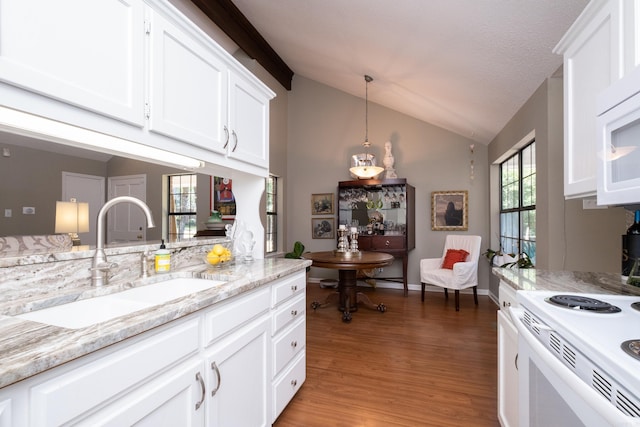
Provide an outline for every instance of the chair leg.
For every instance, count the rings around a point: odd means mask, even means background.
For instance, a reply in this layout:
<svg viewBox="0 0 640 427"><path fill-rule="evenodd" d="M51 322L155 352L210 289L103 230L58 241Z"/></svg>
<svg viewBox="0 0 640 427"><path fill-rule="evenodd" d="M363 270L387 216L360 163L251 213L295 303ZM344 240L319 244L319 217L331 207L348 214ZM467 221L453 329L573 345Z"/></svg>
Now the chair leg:
<svg viewBox="0 0 640 427"><path fill-rule="evenodd" d="M477 286L474 286L473 288L473 292L475 305L478 305L477 288Z"/></svg>
<svg viewBox="0 0 640 427"><path fill-rule="evenodd" d="M448 299L448 289L446 288L444 288L445 298Z"/></svg>
<svg viewBox="0 0 640 427"><path fill-rule="evenodd" d="M456 311L459 311L459 290L456 289L455 292L455 305Z"/></svg>
<svg viewBox="0 0 640 427"><path fill-rule="evenodd" d="M425 287L425 283L421 282L421 301L424 302Z"/></svg>

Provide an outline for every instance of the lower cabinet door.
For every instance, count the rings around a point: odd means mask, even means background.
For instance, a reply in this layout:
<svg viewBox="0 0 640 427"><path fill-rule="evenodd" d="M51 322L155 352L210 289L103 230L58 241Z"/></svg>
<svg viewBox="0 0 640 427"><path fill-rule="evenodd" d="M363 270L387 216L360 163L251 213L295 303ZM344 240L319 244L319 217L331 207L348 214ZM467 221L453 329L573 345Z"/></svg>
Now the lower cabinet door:
<svg viewBox="0 0 640 427"><path fill-rule="evenodd" d="M270 396L269 375L270 316L266 315L260 317L227 337L215 343L207 353L205 360L207 371L207 410L206 425L223 427L228 426L270 426L268 401Z"/></svg>
<svg viewBox="0 0 640 427"><path fill-rule="evenodd" d="M517 427L519 418L518 407L518 372L517 367L518 345L518 333L510 318L503 312L499 310L497 314L498 318L498 417L502 427Z"/></svg>
<svg viewBox="0 0 640 427"><path fill-rule="evenodd" d="M150 383L130 393L96 413L74 424L84 426L121 426L130 425L156 427L154 426L204 426L206 393L204 379L203 363L200 359L196 359L171 370Z"/></svg>

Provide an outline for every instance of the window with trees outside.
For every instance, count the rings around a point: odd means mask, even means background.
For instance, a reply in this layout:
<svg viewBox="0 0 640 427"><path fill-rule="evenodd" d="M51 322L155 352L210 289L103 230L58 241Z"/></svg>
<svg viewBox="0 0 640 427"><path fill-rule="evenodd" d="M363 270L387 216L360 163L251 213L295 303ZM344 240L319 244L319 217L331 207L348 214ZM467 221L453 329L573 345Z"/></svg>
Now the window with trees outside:
<svg viewBox="0 0 640 427"><path fill-rule="evenodd" d="M535 140L500 164L500 242L501 248L504 253L522 254L523 252L527 254L535 266L536 255L536 165Z"/></svg>
<svg viewBox="0 0 640 427"><path fill-rule="evenodd" d="M169 240L179 240L193 237L197 231L196 215L197 199L196 195L197 185L197 174L186 174L184 175L168 175L168 205L167 215Z"/></svg>
<svg viewBox="0 0 640 427"><path fill-rule="evenodd" d="M266 180L266 217L265 240L265 253L273 253L277 251L277 240L278 236L277 223L277 177L270 175Z"/></svg>

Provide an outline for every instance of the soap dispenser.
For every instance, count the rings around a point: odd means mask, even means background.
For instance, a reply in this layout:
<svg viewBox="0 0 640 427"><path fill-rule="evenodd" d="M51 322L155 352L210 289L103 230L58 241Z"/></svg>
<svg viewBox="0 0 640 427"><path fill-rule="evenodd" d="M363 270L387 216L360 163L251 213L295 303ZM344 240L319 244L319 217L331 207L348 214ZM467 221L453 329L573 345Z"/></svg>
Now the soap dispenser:
<svg viewBox="0 0 640 427"><path fill-rule="evenodd" d="M170 272L170 257L171 255L169 250L167 250L163 240L162 239L160 247L155 253L155 272L159 273Z"/></svg>

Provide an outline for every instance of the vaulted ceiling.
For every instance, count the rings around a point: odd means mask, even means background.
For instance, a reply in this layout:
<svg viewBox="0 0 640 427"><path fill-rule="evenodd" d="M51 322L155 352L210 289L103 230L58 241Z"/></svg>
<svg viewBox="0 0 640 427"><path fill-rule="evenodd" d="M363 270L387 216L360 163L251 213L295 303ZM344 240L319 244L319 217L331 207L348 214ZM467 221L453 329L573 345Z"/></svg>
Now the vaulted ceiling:
<svg viewBox="0 0 640 427"><path fill-rule="evenodd" d="M292 72L362 98L365 88L364 74L371 75L375 80L369 84L369 101L379 104L462 135L481 143L489 143L546 78L552 75L562 64L562 57L551 51L587 4L588 0L245 0L192 0L242 48L272 73L286 88Z"/></svg>

